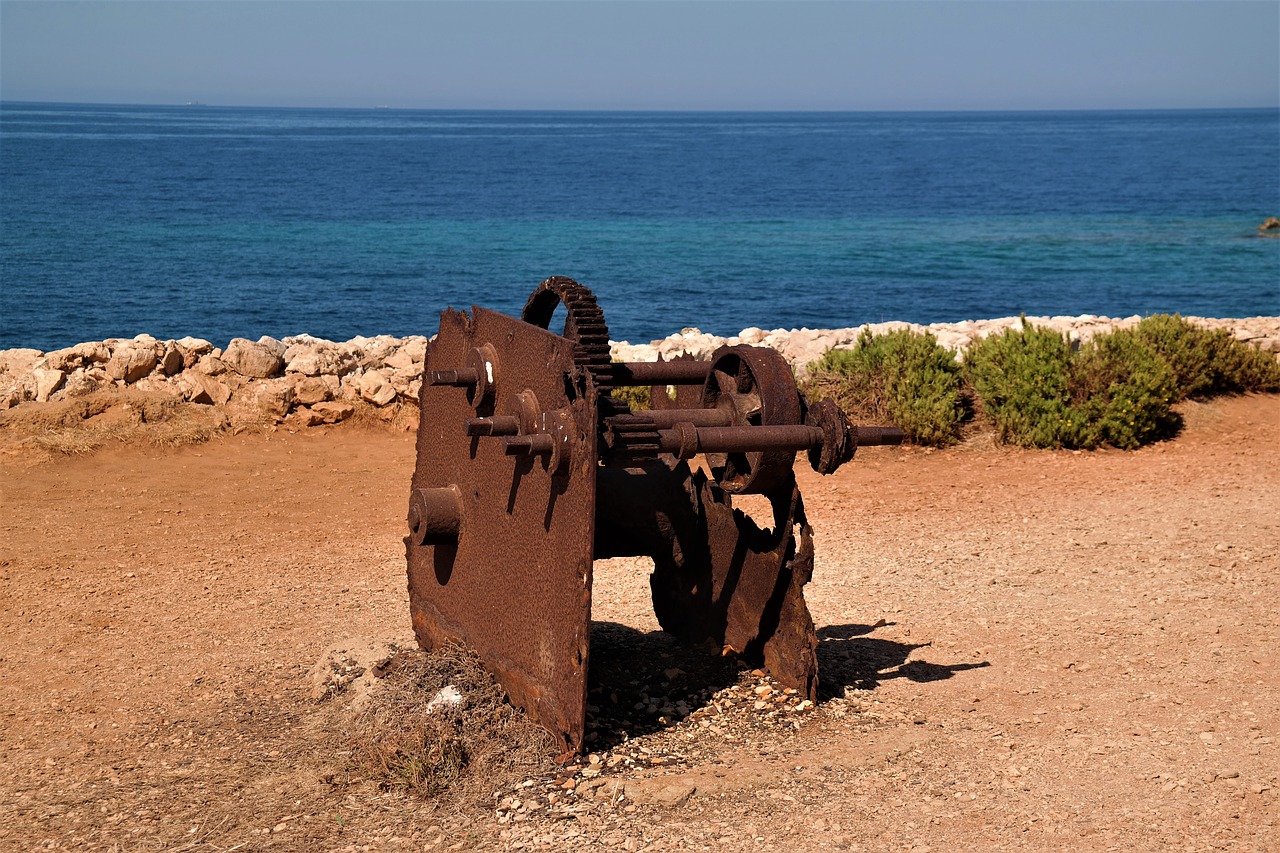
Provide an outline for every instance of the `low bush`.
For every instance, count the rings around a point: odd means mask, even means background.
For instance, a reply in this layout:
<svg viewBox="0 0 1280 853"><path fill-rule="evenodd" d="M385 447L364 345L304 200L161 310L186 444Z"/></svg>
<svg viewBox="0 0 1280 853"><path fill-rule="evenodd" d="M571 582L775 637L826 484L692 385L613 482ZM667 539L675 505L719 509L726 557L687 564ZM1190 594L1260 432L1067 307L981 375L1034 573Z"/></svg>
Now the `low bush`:
<svg viewBox="0 0 1280 853"><path fill-rule="evenodd" d="M831 350L809 367L808 392L816 398L832 397L858 422L890 422L902 427L910 439L922 444L944 445L955 441L969 399L994 429L998 441L1026 447L1088 449L1106 445L1129 450L1177 434L1182 419L1171 407L1180 400L1234 393L1280 391L1280 366L1273 356L1234 339L1228 332L1197 327L1177 315L1153 315L1129 329L1099 335L1076 349L1066 335L1027 323L973 343L961 369L931 335L902 330L875 337L865 330L851 350Z"/></svg>
<svg viewBox="0 0 1280 853"><path fill-rule="evenodd" d="M902 428L910 440L921 444L943 446L954 442L965 411L961 390L961 370L952 353L940 346L932 334L900 329L877 337L864 330L851 350L828 350L821 359L808 367L807 391L815 398L831 397L858 423L892 423Z"/></svg>
<svg viewBox="0 0 1280 853"><path fill-rule="evenodd" d="M1074 353L1069 363L1068 380L1068 422L1063 434L1063 446L1093 449L1104 444L1124 449L1133 449L1148 443L1173 436L1181 428L1181 419L1171 408L1178 398L1175 374L1155 349L1138 336L1125 331L1097 336Z"/></svg>
<svg viewBox="0 0 1280 853"><path fill-rule="evenodd" d="M1024 319L1020 330L1011 329L975 342L966 353L965 370L979 401L980 408L995 429L998 441L1030 447L1054 447L1062 445L1063 434L1073 428L1069 411L1067 386L1071 348L1068 340L1062 335L1047 329L1030 326Z"/></svg>
<svg viewBox="0 0 1280 853"><path fill-rule="evenodd" d="M1129 450L1176 433L1181 421L1170 407L1179 398L1173 371L1155 348L1131 331L1099 335L1075 352L1066 336L1052 330L1030 326L1024 319L1021 327L975 342L967 354L966 371L981 402L981 408L996 430L998 440L1027 447L1092 449L1105 444Z"/></svg>
<svg viewBox="0 0 1280 853"><path fill-rule="evenodd" d="M1162 314L1147 317L1133 329L1133 333L1154 349L1169 365L1174 375L1180 399L1201 398L1252 391L1280 391L1280 366L1271 353L1263 352L1235 339L1225 330L1203 328L1190 323L1179 315Z"/></svg>

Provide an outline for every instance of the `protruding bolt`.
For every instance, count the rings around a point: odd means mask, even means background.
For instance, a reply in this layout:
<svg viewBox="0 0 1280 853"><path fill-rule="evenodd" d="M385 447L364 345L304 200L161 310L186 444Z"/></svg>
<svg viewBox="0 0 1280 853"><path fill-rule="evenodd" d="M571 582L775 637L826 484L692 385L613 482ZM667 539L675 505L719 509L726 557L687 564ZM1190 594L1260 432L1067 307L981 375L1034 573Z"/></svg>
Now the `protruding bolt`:
<svg viewBox="0 0 1280 853"><path fill-rule="evenodd" d="M533 434L508 437L504 439L504 454L509 455L540 455L550 453L553 448L554 439L550 434Z"/></svg>
<svg viewBox="0 0 1280 853"><path fill-rule="evenodd" d="M497 378L497 354L492 344L486 343L471 350L467 358L467 370L475 375L476 379L468 393L468 400L478 409L491 404Z"/></svg>
<svg viewBox="0 0 1280 853"><path fill-rule="evenodd" d="M446 386L472 388L479 382L479 374L477 370L470 368L461 368L463 369L430 371L429 376L429 384L433 386Z"/></svg>
<svg viewBox="0 0 1280 853"><path fill-rule="evenodd" d="M461 526L462 507L461 492L455 484L446 487L413 489L407 518L410 531L410 541L416 545L438 545L457 539Z"/></svg>
<svg viewBox="0 0 1280 853"><path fill-rule="evenodd" d="M467 419L464 423L464 432L470 436L515 436L520 432L519 420L513 416L494 416Z"/></svg>

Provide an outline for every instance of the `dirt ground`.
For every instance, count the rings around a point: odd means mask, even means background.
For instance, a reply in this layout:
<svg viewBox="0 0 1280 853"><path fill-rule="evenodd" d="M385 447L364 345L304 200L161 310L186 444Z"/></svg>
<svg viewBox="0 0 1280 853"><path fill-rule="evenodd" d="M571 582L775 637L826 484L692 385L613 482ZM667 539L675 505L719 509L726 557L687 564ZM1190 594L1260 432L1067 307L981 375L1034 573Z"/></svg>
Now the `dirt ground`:
<svg viewBox="0 0 1280 853"><path fill-rule="evenodd" d="M310 669L332 647L411 645L401 540L414 450L411 433L353 426L235 435L181 448L110 445L88 455L34 457L10 441L0 456L0 849L139 850L621 849L626 850L1278 850L1280 839L1280 397L1252 396L1183 406L1187 427L1178 439L1134 452L1044 452L1000 448L981 438L947 451L870 447L832 478L800 474L818 555L807 596L820 634L824 702L796 712L759 700L748 672L684 694L688 719L639 727L624 742L609 742L566 783L549 762L525 782L495 779L487 799L432 802L383 788L351 771L351 719L340 698L315 700ZM618 690L694 664L656 632L642 561L597 563L592 665L615 656L633 661Z"/></svg>

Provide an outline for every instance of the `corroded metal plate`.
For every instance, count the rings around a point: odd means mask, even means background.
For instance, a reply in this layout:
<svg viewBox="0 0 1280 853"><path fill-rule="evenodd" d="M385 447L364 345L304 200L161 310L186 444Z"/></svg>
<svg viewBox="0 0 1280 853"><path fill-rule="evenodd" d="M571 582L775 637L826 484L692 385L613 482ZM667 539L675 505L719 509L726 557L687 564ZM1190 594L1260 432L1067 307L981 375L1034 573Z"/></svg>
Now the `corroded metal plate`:
<svg viewBox="0 0 1280 853"><path fill-rule="evenodd" d="M424 649L455 639L477 650L513 700L561 738L564 751L579 750L584 735L595 514L596 400L585 373L574 365L575 343L551 332L495 312L475 307L471 316L451 309L441 315L440 332L426 352L426 373L488 367L476 350L496 355L479 389L423 383L413 490L457 487L461 512L456 541L418 546L406 537L410 606L414 631ZM463 429L467 419L509 415L523 421L522 431L543 429L549 421L558 421L557 442L564 460L556 471L547 455L507 455L502 435L469 436ZM529 399L538 403L531 423Z"/></svg>

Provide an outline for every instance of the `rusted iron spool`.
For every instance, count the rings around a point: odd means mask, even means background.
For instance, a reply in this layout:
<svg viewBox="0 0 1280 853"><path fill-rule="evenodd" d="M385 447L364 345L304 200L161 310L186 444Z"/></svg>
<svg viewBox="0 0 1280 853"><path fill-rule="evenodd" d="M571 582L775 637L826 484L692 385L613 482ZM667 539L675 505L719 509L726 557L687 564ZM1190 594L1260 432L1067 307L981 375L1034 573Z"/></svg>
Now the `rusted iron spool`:
<svg viewBox="0 0 1280 853"><path fill-rule="evenodd" d="M802 593L813 566L812 537L792 468L797 452L805 452L815 470L829 474L851 458L858 445L898 443L903 433L891 427L856 427L829 401L808 405L781 356L765 347L723 347L708 361L610 364L607 326L591 291L568 278L554 277L538 285L519 319L481 308L442 312L439 334L428 347L405 542L411 615L416 636L426 649L456 639L476 649L512 698L559 737L566 753L580 750L584 738L593 559L644 555L655 560L651 584L656 615L664 629L682 639L732 651L813 700L817 684L816 636ZM654 385L656 409L634 412L610 396L611 388L632 384ZM772 525L763 529L732 505L734 494L763 494L772 509ZM560 334L547 329L561 304L567 317ZM709 473L688 463L699 454L707 460Z"/></svg>

